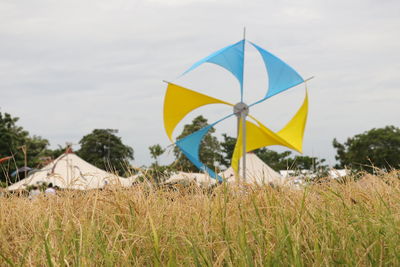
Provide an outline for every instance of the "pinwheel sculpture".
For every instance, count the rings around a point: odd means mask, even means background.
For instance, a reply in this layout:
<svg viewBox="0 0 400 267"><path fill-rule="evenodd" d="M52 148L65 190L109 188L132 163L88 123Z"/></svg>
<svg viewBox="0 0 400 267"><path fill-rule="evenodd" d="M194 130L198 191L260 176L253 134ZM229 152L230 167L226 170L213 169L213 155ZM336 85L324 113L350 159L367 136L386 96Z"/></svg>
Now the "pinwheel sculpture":
<svg viewBox="0 0 400 267"><path fill-rule="evenodd" d="M274 132L265 126L258 120L249 114L249 109L282 92L302 83L306 84L309 79L305 80L291 67L280 59L264 49L253 43L244 39L236 43L223 48L200 60L191 66L183 75L195 69L204 63L213 63L227 70L236 77L240 85L241 101L234 105L225 101L208 96L180 86L176 84L168 82L164 103L164 126L169 139L174 143L172 135L178 123L188 114L195 109L210 104L223 104L233 107L233 111L228 115L209 125L175 142L184 155L199 169L207 173L213 178L222 181L221 177L200 161L199 152L201 141L210 129L222 121L232 117L236 116L238 135L231 163L235 172L239 175L239 163L242 156L242 178L246 181L246 161L245 156L247 152L266 146L281 145L297 151L301 153L304 133L308 111L308 100L307 89L305 85L305 95L303 103L289 122L278 132ZM243 102L243 76L245 43L252 44L260 54L265 64L268 77L268 88L264 97L256 102L248 104Z"/></svg>

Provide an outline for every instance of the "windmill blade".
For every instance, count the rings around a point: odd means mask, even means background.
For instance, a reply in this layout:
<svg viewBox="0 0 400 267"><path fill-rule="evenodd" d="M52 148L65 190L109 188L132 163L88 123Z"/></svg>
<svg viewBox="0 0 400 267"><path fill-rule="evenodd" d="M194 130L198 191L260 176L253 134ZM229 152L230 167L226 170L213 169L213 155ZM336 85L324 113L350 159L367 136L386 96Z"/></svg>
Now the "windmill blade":
<svg viewBox="0 0 400 267"><path fill-rule="evenodd" d="M308 94L306 89L306 94L303 103L294 116L277 134L265 126L253 116L249 115L258 125L246 120L246 129L247 133L246 138L246 152L252 151L259 148L274 145L281 145L297 151L301 153L302 151L302 147L304 132L307 119L308 109ZM232 168L237 172L239 164L239 161L243 154L242 148L242 122L239 126L240 129L239 134L232 158L231 163Z"/></svg>
<svg viewBox="0 0 400 267"><path fill-rule="evenodd" d="M271 53L251 42L250 42L258 51L262 57L267 70L269 83L268 89L267 93L264 98L256 102L257 103L261 102L271 97L295 86L304 82L304 80L293 68L277 57Z"/></svg>
<svg viewBox="0 0 400 267"><path fill-rule="evenodd" d="M289 148L297 151L300 153L302 153L303 138L308 114L308 92L306 88L305 93L305 97L302 104L296 113L288 123L279 131L275 134L279 137L283 144L282 145ZM252 117L257 123L260 128L264 131L270 133L274 133L266 127L259 121L253 117Z"/></svg>
<svg viewBox="0 0 400 267"><path fill-rule="evenodd" d="M223 48L200 60L193 64L189 69L184 72L181 76L195 69L204 63L212 63L220 66L229 71L236 77L240 84L241 92L241 96L243 96L243 78L244 56L244 47L245 41L241 39L241 41Z"/></svg>
<svg viewBox="0 0 400 267"><path fill-rule="evenodd" d="M213 171L200 161L199 156L199 150L201 141L213 125L210 125L206 127L201 129L200 130L177 141L176 144L180 149L185 156L195 165L198 169L208 173L212 178L220 180L220 177Z"/></svg>
<svg viewBox="0 0 400 267"><path fill-rule="evenodd" d="M191 90L171 83L168 83L167 89L164 102L164 125L167 135L172 142L172 134L178 123L189 113L195 109L205 105L212 104L225 104L230 106L234 106L229 103Z"/></svg>
<svg viewBox="0 0 400 267"><path fill-rule="evenodd" d="M275 133L266 127L262 128L259 126L249 121L246 121L246 152L252 151L259 148L267 146L276 145L291 146L281 138ZM233 155L231 161L231 165L234 170L237 174L238 171L239 163L240 158L243 156L242 141L243 143L242 130L242 122L240 122L239 129L239 136L238 136Z"/></svg>
<svg viewBox="0 0 400 267"><path fill-rule="evenodd" d="M176 144L188 159L199 169L203 171L208 173L212 178L222 181L222 178L216 174L203 163L201 161L199 157L199 151L201 142L204 137L210 129L220 122L234 115L235 114L231 114L201 129L177 141Z"/></svg>
<svg viewBox="0 0 400 267"><path fill-rule="evenodd" d="M306 94L302 105L291 120L286 125L286 126L277 133L278 135L289 143L294 147L296 151L302 153L302 149L304 133L308 115L308 91L306 88Z"/></svg>

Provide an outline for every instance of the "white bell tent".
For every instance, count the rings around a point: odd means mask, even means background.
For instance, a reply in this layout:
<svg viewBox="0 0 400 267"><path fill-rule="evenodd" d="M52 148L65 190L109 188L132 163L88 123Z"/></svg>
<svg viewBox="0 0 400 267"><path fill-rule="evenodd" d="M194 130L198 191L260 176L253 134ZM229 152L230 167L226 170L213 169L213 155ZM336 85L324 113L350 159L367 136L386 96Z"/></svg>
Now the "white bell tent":
<svg viewBox="0 0 400 267"><path fill-rule="evenodd" d="M274 184L282 184L285 182L285 178L275 171L265 163L253 153L246 153L246 183L253 184L263 185ZM223 178L227 180L227 182L235 182L237 178L235 176L234 169L231 167L226 170L218 174ZM240 161L240 169L242 169L243 163L243 156ZM241 177L238 178L241 179Z"/></svg>
<svg viewBox="0 0 400 267"><path fill-rule="evenodd" d="M36 185L42 183L51 183L55 186L66 189L76 189L80 190L102 188L108 185L113 185L127 187L132 185L132 179L119 177L119 176L105 171L98 168L85 161L74 153L67 153L62 154L62 155L41 169L29 175L29 176L18 182L13 184L6 189L13 190L23 189L31 185Z"/></svg>
<svg viewBox="0 0 400 267"><path fill-rule="evenodd" d="M215 184L216 180L212 178L207 174L203 173L195 173L181 172L177 172L169 177L164 183L177 183L182 181L193 182L199 185L208 185Z"/></svg>
<svg viewBox="0 0 400 267"><path fill-rule="evenodd" d="M275 171L265 163L253 153L247 153L246 158L246 183L251 184L263 185L267 185L271 184L278 185L283 184L286 180L285 178ZM204 185L208 184L208 185L216 183L216 180L212 178L207 174L203 173L195 173L179 172L173 175L164 183L172 183L180 181L189 181ZM224 179L229 183L233 183L237 181L234 171L232 167L231 167L226 170L219 173L219 176ZM242 168L242 157L240 164L240 168Z"/></svg>

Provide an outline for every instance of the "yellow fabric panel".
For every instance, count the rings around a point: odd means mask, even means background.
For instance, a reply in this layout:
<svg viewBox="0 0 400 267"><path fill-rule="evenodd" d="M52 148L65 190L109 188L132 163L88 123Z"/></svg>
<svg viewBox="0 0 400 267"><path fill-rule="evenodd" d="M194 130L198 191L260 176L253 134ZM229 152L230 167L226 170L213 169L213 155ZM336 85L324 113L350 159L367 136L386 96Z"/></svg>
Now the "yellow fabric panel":
<svg viewBox="0 0 400 267"><path fill-rule="evenodd" d="M274 139L276 143L276 145L280 145L285 146L289 148L293 148L294 149L288 141L284 139L276 133L271 130L264 125L254 117L250 115L248 116L253 119L258 125L265 135L269 136L269 137ZM275 145L274 143L273 145Z"/></svg>
<svg viewBox="0 0 400 267"><path fill-rule="evenodd" d="M285 127L277 133L274 132L265 126L253 116L247 115L254 120L258 125L256 125L250 121L246 121L246 153L262 147L274 145L281 145L297 151L301 153L302 151L302 145L305 127L307 119L308 109L308 95L306 90L306 95L302 105L292 119L287 123ZM231 165L237 174L239 163L239 161L243 154L242 143L242 122L240 122L238 139L235 148L231 162Z"/></svg>
<svg viewBox="0 0 400 267"><path fill-rule="evenodd" d="M239 161L243 153L242 152L242 120L240 120L239 125L239 134L237 138L237 142L236 142L233 154L231 160L231 166L233 169L236 175L238 174L239 165ZM246 124L247 126L247 123Z"/></svg>
<svg viewBox="0 0 400 267"><path fill-rule="evenodd" d="M246 152L252 151L259 148L272 145L285 145L282 139L273 132L261 124L264 127L260 127L250 121L246 121ZM237 141L232 158L231 163L232 168L237 172L238 171L239 161L243 154L242 143L242 120L240 123L238 140Z"/></svg>
<svg viewBox="0 0 400 267"><path fill-rule="evenodd" d="M305 97L302 105L295 115L287 125L281 130L277 134L283 139L288 141L295 150L302 153L302 149L304 132L307 120L308 112L308 94L307 89Z"/></svg>
<svg viewBox="0 0 400 267"><path fill-rule="evenodd" d="M233 105L229 103L188 89L171 83L169 83L167 89L164 102L164 125L167 135L172 142L172 134L175 128L180 121L189 113L195 109L205 105L212 104L224 104L228 105L233 106Z"/></svg>
<svg viewBox="0 0 400 267"><path fill-rule="evenodd" d="M305 98L302 105L295 114L292 118L279 132L275 133L273 132L252 116L248 116L257 122L258 126L265 132L269 135L275 134L277 139L279 140L279 145L284 146L302 153L302 146L305 127L307 119L308 111L308 94L306 89Z"/></svg>

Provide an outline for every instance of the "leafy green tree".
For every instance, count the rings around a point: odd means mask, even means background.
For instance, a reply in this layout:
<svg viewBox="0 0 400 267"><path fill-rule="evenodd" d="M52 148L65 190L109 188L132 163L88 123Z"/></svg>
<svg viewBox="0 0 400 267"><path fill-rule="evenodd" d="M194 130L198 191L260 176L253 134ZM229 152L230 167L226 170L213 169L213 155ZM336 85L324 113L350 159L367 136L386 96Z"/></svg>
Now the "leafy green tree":
<svg viewBox="0 0 400 267"><path fill-rule="evenodd" d="M400 168L400 129L394 126L387 126L383 128L374 128L361 134L358 134L353 137L347 139L345 143L339 143L336 138L333 141L333 146L336 150L337 154L335 157L339 162L338 167L350 167L359 170L365 170L372 173L375 167L382 169L390 170L392 168Z"/></svg>
<svg viewBox="0 0 400 267"><path fill-rule="evenodd" d="M158 157L163 154L166 150L162 148L159 144L155 144L157 145L150 146L149 148L151 156L155 161L155 162L151 164L150 168L146 171L146 176L151 182L155 182L157 184L164 181L170 174L171 167L169 166L160 166L158 163Z"/></svg>
<svg viewBox="0 0 400 267"><path fill-rule="evenodd" d="M231 164L231 158L232 158L237 139L228 135L224 133L223 135L222 133L223 140L224 141L220 142L221 150L223 156L221 158L221 164L226 167L228 168Z"/></svg>
<svg viewBox="0 0 400 267"><path fill-rule="evenodd" d="M58 145L58 147L54 149L47 149L44 153L43 159L49 161L47 160L52 160L57 158L61 155L65 153L70 148L68 145L64 146ZM43 164L43 162L40 163Z"/></svg>
<svg viewBox="0 0 400 267"><path fill-rule="evenodd" d="M94 165L102 169L116 172L120 175L124 175L129 166L128 161L134 159L134 152L131 147L123 144L121 138L114 134L118 131L111 129L94 129L90 134L86 135L79 141L81 148L77 151L77 155Z"/></svg>
<svg viewBox="0 0 400 267"><path fill-rule="evenodd" d="M30 166L36 168L41 167L42 163L42 158L48 156L52 155L53 151L52 150L48 148L49 144L48 140L43 138L39 136L34 135L33 137L30 137L26 139L26 151L29 164L28 166ZM22 150L24 150L23 147Z"/></svg>
<svg viewBox="0 0 400 267"><path fill-rule="evenodd" d="M215 168L216 162L218 165L221 161L222 156L219 142L216 137L212 135L216 130L212 127L207 134L206 134L201 142L199 154L200 159L205 165L211 169ZM176 160L175 167L180 170L191 172L199 171L186 157L179 149L178 147L174 147L174 153ZM177 138L178 140L207 126L208 124L207 119L202 116L198 116L193 120L191 124L186 124L181 134Z"/></svg>
<svg viewBox="0 0 400 267"><path fill-rule="evenodd" d="M164 149L158 144L154 145L149 147L149 148L151 156L155 161L155 165L158 166L158 157L162 155L165 151L165 149Z"/></svg>
<svg viewBox="0 0 400 267"><path fill-rule="evenodd" d="M20 173L12 178L10 175L13 171L25 166L33 168L40 166L41 157L45 156L48 150L49 141L38 136L29 136L29 132L23 129L23 127L17 125L19 118L17 117L13 117L7 113L2 114L0 111L0 158L8 156L12 156L12 159L9 160L0 164L0 181L12 183L21 178L24 174Z"/></svg>
<svg viewBox="0 0 400 267"><path fill-rule="evenodd" d="M320 159L316 157L304 156L295 156L295 157L287 159L287 163L288 169L301 170L309 170L322 172L327 170L328 166L323 163L327 160L323 159Z"/></svg>
<svg viewBox="0 0 400 267"><path fill-rule="evenodd" d="M1 135L0 142L0 152L2 156L13 154L17 152L18 147L25 144L25 140L30 134L21 127L16 125L16 124L19 119L18 117L13 117L7 113L2 114L0 111L0 131Z"/></svg>

